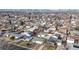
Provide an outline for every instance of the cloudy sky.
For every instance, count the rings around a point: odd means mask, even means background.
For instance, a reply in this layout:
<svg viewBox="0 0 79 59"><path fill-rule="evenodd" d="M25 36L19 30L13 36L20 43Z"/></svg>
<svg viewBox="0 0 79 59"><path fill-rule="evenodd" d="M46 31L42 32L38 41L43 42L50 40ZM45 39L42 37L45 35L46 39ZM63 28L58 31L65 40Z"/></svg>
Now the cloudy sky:
<svg viewBox="0 0 79 59"><path fill-rule="evenodd" d="M0 9L79 9L79 1L77 0L0 0Z"/></svg>

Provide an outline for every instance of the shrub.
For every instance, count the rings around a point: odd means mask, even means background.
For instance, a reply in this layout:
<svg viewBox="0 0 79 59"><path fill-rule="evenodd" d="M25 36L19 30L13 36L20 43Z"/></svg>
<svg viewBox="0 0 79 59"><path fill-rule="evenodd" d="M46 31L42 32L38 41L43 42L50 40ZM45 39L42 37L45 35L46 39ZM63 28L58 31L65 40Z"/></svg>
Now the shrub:
<svg viewBox="0 0 79 59"><path fill-rule="evenodd" d="M74 29L77 30L79 31L79 26L78 26Z"/></svg>
<svg viewBox="0 0 79 59"><path fill-rule="evenodd" d="M11 36L10 38L11 40L15 40L15 36Z"/></svg>

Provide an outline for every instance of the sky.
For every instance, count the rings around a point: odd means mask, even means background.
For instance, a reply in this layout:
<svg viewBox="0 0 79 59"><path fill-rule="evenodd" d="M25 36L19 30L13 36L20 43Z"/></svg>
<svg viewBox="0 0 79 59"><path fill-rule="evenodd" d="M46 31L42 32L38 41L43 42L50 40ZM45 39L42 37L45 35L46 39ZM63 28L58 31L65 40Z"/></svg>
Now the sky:
<svg viewBox="0 0 79 59"><path fill-rule="evenodd" d="M0 0L0 9L79 9L79 0Z"/></svg>

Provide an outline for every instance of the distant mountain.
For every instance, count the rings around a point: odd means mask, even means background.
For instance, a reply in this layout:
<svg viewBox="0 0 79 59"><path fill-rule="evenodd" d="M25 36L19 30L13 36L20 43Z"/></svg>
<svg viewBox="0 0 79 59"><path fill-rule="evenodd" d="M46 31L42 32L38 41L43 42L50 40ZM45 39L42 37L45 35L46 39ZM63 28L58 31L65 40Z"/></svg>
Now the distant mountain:
<svg viewBox="0 0 79 59"><path fill-rule="evenodd" d="M32 12L79 12L79 9L0 9L0 12L27 12L25 13Z"/></svg>

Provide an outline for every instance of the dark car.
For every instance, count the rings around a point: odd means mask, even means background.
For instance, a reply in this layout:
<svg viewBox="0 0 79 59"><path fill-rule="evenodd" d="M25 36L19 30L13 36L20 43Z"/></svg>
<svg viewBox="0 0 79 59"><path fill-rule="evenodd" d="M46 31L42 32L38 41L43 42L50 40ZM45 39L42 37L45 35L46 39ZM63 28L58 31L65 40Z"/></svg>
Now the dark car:
<svg viewBox="0 0 79 59"><path fill-rule="evenodd" d="M79 43L75 43L74 42L73 47L78 48L79 48Z"/></svg>
<svg viewBox="0 0 79 59"><path fill-rule="evenodd" d="M73 47L78 48L79 48L79 40L74 40L74 42Z"/></svg>

